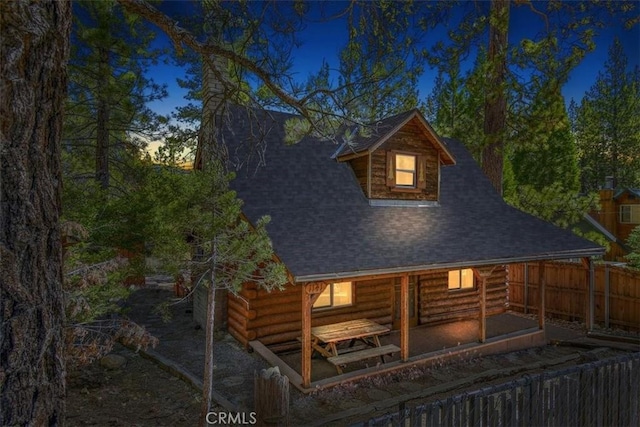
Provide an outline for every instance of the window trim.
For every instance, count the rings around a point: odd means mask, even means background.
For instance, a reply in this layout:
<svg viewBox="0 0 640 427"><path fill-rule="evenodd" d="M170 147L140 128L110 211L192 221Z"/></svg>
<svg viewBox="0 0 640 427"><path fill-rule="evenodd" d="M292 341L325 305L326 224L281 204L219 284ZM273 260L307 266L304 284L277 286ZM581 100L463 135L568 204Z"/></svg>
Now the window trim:
<svg viewBox="0 0 640 427"><path fill-rule="evenodd" d="M354 298L355 294L354 289L354 281L346 281L344 282L334 282L327 284L327 287L323 293L328 289L330 289L330 304L317 307L315 307L315 302L312 308L313 311L338 309L346 307L350 307L354 305ZM350 292L351 296L349 304L334 305L334 285L338 283L349 283L351 288Z"/></svg>
<svg viewBox="0 0 640 427"><path fill-rule="evenodd" d="M477 290L477 281L472 269L468 268L469 269L465 269L447 270L447 288L448 292L471 292ZM472 287L462 287L462 270L469 270L472 275ZM455 272L453 271L459 272L458 277L458 288L453 288L449 287L450 282L449 276L450 272Z"/></svg>
<svg viewBox="0 0 640 427"><path fill-rule="evenodd" d="M618 219L621 224L640 224L640 204L621 204L619 206ZM624 208L628 208L629 221L623 221L623 212Z"/></svg>
<svg viewBox="0 0 640 427"><path fill-rule="evenodd" d="M394 150L388 150L386 159L387 163L386 170L386 175L387 187L393 192L418 193L422 193L426 186L426 156L417 152ZM397 176L398 170L396 161L397 155L408 156L412 156L415 161L415 168L413 172L414 180L413 186L397 184ZM408 170L401 170L403 172L411 172Z"/></svg>
<svg viewBox="0 0 640 427"><path fill-rule="evenodd" d="M395 188L402 189L417 189L418 167L419 160L418 159L418 155L400 152L396 152L394 155L395 165L394 163L395 181L396 181ZM414 159L413 160L414 167L412 170L408 169L402 169L398 168L398 156L410 157ZM411 185L401 184L397 184L398 176L399 172L407 173L411 173L413 178L413 182Z"/></svg>

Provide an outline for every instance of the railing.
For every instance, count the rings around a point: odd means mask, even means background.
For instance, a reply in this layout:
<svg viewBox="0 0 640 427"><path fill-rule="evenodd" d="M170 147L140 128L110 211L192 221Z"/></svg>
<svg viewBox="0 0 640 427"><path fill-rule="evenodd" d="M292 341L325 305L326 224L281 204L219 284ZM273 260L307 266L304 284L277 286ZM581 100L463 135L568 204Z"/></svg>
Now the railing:
<svg viewBox="0 0 640 427"><path fill-rule="evenodd" d="M514 426L518 425L529 426L640 426L640 352L572 367L549 373L526 375L514 381L482 388L472 392L457 395L444 399L413 406L403 403L396 412L377 417L352 425L361 427L380 426Z"/></svg>

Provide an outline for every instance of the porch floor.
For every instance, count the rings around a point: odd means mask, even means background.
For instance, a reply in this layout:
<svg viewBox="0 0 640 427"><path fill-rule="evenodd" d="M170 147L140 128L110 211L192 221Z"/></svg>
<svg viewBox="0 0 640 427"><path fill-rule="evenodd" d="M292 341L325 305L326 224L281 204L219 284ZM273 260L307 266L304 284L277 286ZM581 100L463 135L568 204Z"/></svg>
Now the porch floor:
<svg viewBox="0 0 640 427"><path fill-rule="evenodd" d="M410 329L409 344L409 362L415 362L427 358L438 358L455 353L462 357L468 357L472 354L488 354L492 353L511 351L515 349L509 346L509 341L528 334L534 334L535 338L530 346L540 345L540 334L537 321L510 313L505 313L487 317L486 328L487 343L500 341L503 345L480 350L483 345L478 340L478 320L464 320L438 325L421 325ZM254 348L273 365L279 366L282 373L289 376L299 377L301 372L301 351L292 351L275 355L259 343L255 343ZM384 369L406 365L400 362L400 353L392 356L385 356L385 363L381 364L379 358L348 364L344 369L344 374L339 376L342 379L358 377ZM312 387L329 385L339 379L335 366L331 364L322 356L315 354L312 360ZM400 347L400 330L395 330L385 336L380 337L381 345L394 344ZM524 345L518 343L519 348L524 348L528 342L525 338ZM547 343L542 339L542 344Z"/></svg>

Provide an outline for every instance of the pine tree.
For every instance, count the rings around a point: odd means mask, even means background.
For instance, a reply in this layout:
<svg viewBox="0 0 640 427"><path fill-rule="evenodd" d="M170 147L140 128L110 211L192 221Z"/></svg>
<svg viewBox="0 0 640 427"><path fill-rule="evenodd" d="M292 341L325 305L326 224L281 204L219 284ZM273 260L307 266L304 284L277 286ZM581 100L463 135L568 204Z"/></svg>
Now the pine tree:
<svg viewBox="0 0 640 427"><path fill-rule="evenodd" d="M340 67L341 107L345 109L344 113L349 119L359 123L369 124L416 107L418 102L417 80L422 68L423 59L415 49L417 35L412 24L412 17L415 11L414 5L410 3L366 2L356 2L349 10L347 22L349 33L347 44L340 52Z"/></svg>
<svg viewBox="0 0 640 427"><path fill-rule="evenodd" d="M628 72L627 59L619 40L615 39L610 48L608 58L604 66L604 70L599 73L596 81L587 93L576 110L574 126L579 154L579 161L582 172L582 186L584 191L591 191L601 187L604 183L607 176L612 176L618 187L640 187L640 115L640 72L636 69Z"/></svg>
<svg viewBox="0 0 640 427"><path fill-rule="evenodd" d="M145 77L149 66L156 62L161 52L150 47L155 35L140 18L124 11L115 1L101 2L81 1L74 4L74 23L71 35L72 47L69 65L69 87L64 124L62 157L64 186L62 195L63 223L66 229L83 230L85 234L79 243L68 249L65 264L65 271L89 271L95 266L106 265L125 252L130 258L130 262L108 275L94 288L75 286L79 279L77 273L64 282L69 293L78 301L83 298L92 299L95 304L87 304L84 310L74 309L69 311L68 323L72 326L80 317L85 326L102 314L96 307L101 304L94 296L99 292L121 296L121 282L128 274L130 279L143 276L144 265L143 252L148 209L136 204L137 193L143 190L143 182L149 163L142 160L147 142L159 134L165 120L147 108L147 103L166 96L166 90Z"/></svg>
<svg viewBox="0 0 640 427"><path fill-rule="evenodd" d="M455 58L445 67L440 69L432 93L428 96L426 104L426 113L430 123L440 135L456 138L462 142L480 164L482 152L484 133L482 126L484 111L484 96L487 84L485 77L486 58L481 50L477 57L473 68L464 75L460 73L459 61Z"/></svg>
<svg viewBox="0 0 640 427"><path fill-rule="evenodd" d="M513 146L512 165L516 181L520 185L530 186L539 191L546 187L557 183L563 191L576 194L579 189L579 171L577 161L577 152L563 98L556 80L551 79L542 84L527 112L522 111L520 120L521 126L518 133L513 136Z"/></svg>
<svg viewBox="0 0 640 427"><path fill-rule="evenodd" d="M640 226L636 226L631 232L626 242L631 249L631 253L626 256L630 266L640 270Z"/></svg>
<svg viewBox="0 0 640 427"><path fill-rule="evenodd" d="M478 46L493 46L497 48L487 52L487 61L483 78L490 83L486 88L485 110L482 116L485 124L484 135L481 141L483 169L492 180L496 188L501 188L501 173L505 166L503 161L511 148L502 144L508 134L501 134L512 128L514 116L508 110L520 110L518 103L531 99L531 84L537 78L555 77L560 84L564 83L571 70L590 52L595 48L594 38L596 34L594 28L622 23L632 25L635 19L633 6L624 2L602 4L587 1L565 2L516 2L494 1L485 3L467 2L421 2L424 13L424 30L428 31L445 23L449 28L455 27L457 31L448 31L447 41L439 41L424 51L431 65L436 66L444 73L455 75L457 71L448 64L451 58L469 59ZM523 7L529 9L533 18L539 19L542 30L533 39L505 40L511 24L509 10Z"/></svg>
<svg viewBox="0 0 640 427"><path fill-rule="evenodd" d="M148 141L158 136L166 119L152 112L145 104L167 96L166 89L146 77L149 66L156 62L161 53L158 49L151 49L151 43L155 35L140 18L124 11L113 0L101 1L77 1L74 6L74 24L72 34L72 52L69 64L69 95L66 107L65 130L64 134L65 154L70 157L66 167L67 177L84 179L92 172L101 190L124 186L123 179L129 172L129 159L140 156Z"/></svg>

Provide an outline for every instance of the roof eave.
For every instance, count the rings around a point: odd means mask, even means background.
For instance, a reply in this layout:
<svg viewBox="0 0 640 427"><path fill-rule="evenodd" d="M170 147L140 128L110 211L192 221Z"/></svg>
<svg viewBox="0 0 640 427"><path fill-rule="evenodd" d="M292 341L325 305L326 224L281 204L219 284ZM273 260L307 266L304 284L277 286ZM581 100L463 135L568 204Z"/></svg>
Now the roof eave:
<svg viewBox="0 0 640 427"><path fill-rule="evenodd" d="M430 135L434 138L439 147L437 148L445 154L445 156L441 156L440 160L443 165L456 165L456 160L446 147L446 146L441 140L435 131L422 115L416 110L416 115L421 122L427 130Z"/></svg>
<svg viewBox="0 0 640 427"><path fill-rule="evenodd" d="M441 163L444 165L455 165L456 161L445 145L440 139L434 130L417 109L415 109L405 119L378 139L374 144L367 148L360 151L351 152L341 155L334 155L337 160L341 162L349 160L373 153L376 150L410 121L414 118L418 118L437 145L437 149L445 155L441 157ZM336 151L339 152L342 150L342 146Z"/></svg>
<svg viewBox="0 0 640 427"><path fill-rule="evenodd" d="M610 241L613 242L618 243L618 238L607 230L604 226L600 224L597 220L592 217L587 213L586 212L583 216L587 222L588 222L602 234Z"/></svg>
<svg viewBox="0 0 640 427"><path fill-rule="evenodd" d="M380 137L373 145L367 148L360 151L354 152L349 153L344 155L338 155L337 158L338 161L345 161L349 160L366 155L370 154L397 132L417 114L417 110L412 112L408 117L393 128Z"/></svg>
<svg viewBox="0 0 640 427"><path fill-rule="evenodd" d="M350 160L364 156L369 154L369 150L363 150L361 151L355 152L351 152L347 154L339 155L335 155L335 153L333 157L339 162L342 162Z"/></svg>
<svg viewBox="0 0 640 427"><path fill-rule="evenodd" d="M528 256L498 258L492 259L446 263L430 264L398 267L366 270L362 270L328 273L324 273L295 276L295 283L299 283L334 280L355 279L371 276L400 274L440 269L448 269L450 270L463 268L531 262L590 257L604 255L605 249L601 247L579 250L574 250L540 254Z"/></svg>

